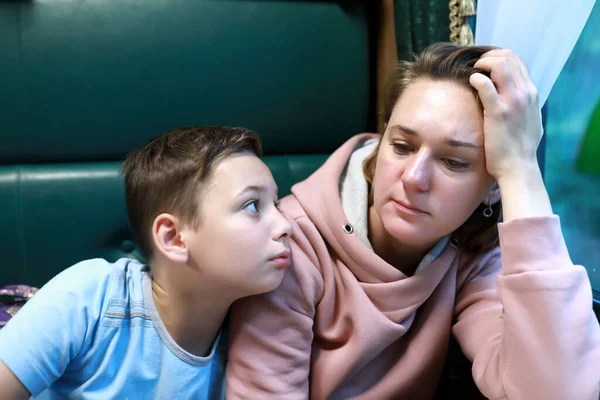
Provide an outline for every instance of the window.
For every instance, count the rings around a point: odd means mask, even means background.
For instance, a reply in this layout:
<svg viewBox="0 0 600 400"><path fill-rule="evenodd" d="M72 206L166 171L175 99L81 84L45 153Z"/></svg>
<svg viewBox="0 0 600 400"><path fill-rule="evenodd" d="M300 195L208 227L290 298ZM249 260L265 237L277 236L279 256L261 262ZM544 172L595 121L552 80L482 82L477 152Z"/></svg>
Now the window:
<svg viewBox="0 0 600 400"><path fill-rule="evenodd" d="M600 80L597 75L600 70L600 2L596 2L585 27L574 49L554 86L546 104L547 110L546 134L545 179L554 210L561 218L561 223L569 251L574 263L584 265L588 270L596 298L600 301Z"/></svg>

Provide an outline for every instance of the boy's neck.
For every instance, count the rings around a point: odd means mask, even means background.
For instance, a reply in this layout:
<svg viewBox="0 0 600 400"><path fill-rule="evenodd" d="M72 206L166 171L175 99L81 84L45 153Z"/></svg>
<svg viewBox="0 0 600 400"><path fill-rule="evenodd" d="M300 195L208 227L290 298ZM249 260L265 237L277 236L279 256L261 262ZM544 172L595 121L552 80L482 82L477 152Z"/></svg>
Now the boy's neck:
<svg viewBox="0 0 600 400"><path fill-rule="evenodd" d="M160 317L168 332L175 342L186 351L197 356L204 357L209 355L214 342L224 321L232 301L227 298L214 285L210 286L205 282L201 282L198 275L184 266L156 265L151 265L152 281L152 294L155 305Z"/></svg>

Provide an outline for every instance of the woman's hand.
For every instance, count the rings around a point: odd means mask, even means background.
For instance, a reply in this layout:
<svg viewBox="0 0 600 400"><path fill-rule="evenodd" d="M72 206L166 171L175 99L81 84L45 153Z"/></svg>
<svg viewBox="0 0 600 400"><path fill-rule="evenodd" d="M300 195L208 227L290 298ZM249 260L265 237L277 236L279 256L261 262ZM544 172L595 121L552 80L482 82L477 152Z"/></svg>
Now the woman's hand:
<svg viewBox="0 0 600 400"><path fill-rule="evenodd" d="M521 59L508 50L498 49L487 52L476 62L475 67L490 74L491 79L480 73L473 74L470 78L471 85L477 90L483 106L484 122L484 145L487 171L498 181L502 198L504 221L527 217L552 215L551 207L538 164L536 153L543 133L537 89L533 85L526 68Z"/></svg>
<svg viewBox="0 0 600 400"><path fill-rule="evenodd" d="M533 167L537 168L537 161L536 152L543 134L537 90L530 79L527 69L519 57L514 54L509 50L500 49L487 52L476 62L475 67L490 73L491 79L480 73L473 74L470 79L471 85L478 91L484 110L484 145L488 172L498 180L527 171Z"/></svg>

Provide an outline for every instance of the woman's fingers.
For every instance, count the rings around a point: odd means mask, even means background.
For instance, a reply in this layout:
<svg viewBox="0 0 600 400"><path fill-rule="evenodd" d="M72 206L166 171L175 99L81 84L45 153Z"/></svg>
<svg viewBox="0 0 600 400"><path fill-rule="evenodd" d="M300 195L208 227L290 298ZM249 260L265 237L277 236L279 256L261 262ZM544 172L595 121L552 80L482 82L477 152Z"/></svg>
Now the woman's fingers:
<svg viewBox="0 0 600 400"><path fill-rule="evenodd" d="M524 63L521 58L517 55L514 55L515 60L516 58L517 64L518 64L522 75L525 82L531 82L531 79L528 71Z"/></svg>
<svg viewBox="0 0 600 400"><path fill-rule="evenodd" d="M516 59L522 74L526 89L527 89L529 100L532 101L538 102L538 91L530 77L529 72L527 68L521 58L517 55L514 55Z"/></svg>
<svg viewBox="0 0 600 400"><path fill-rule="evenodd" d="M500 111L500 102L498 93L495 87L493 82L486 76L480 73L475 73L470 76L470 84L477 90L480 99L485 110L494 114Z"/></svg>
<svg viewBox="0 0 600 400"><path fill-rule="evenodd" d="M503 103L507 106L506 111L521 109L534 104L538 107L538 92L530 77L528 70L522 60L516 55L509 50L503 49L497 49L486 53L475 63L475 67L489 73L492 81L495 85Z"/></svg>
<svg viewBox="0 0 600 400"><path fill-rule="evenodd" d="M526 85L521 66L522 65L514 54L511 57L507 58L511 71L515 86L517 90L521 92L527 90L527 85Z"/></svg>
<svg viewBox="0 0 600 400"><path fill-rule="evenodd" d="M498 90L502 94L511 92L511 86L502 87L502 85L507 82L507 78L502 76L506 69L510 70L510 75L513 81L513 85L517 89L519 101L525 103L538 102L538 96L537 89L532 81L526 66L520 57L507 49L496 49L483 54L475 66L490 73L493 81L499 86ZM508 65L501 65L504 63Z"/></svg>
<svg viewBox="0 0 600 400"><path fill-rule="evenodd" d="M492 58L505 59L511 72L515 87L519 90L525 90L527 87L527 80L530 80L529 75L525 67L520 58L509 49L497 49L484 53L481 57L481 59Z"/></svg>
<svg viewBox="0 0 600 400"><path fill-rule="evenodd" d="M541 122L539 116L539 109L537 101L532 101L532 94L537 92L522 61L510 51L502 49L490 51L482 56L474 65L482 72L472 74L470 78L471 85L476 89L484 109L484 124L486 167L489 173L498 180L504 176L508 176L515 173L514 165L534 165L536 155L535 151L539 142L541 130Z"/></svg>
<svg viewBox="0 0 600 400"><path fill-rule="evenodd" d="M513 75L513 70L507 58L503 57L497 57L490 56L481 58L475 63L474 67L489 73L492 81L496 85L499 95L515 96L517 89Z"/></svg>

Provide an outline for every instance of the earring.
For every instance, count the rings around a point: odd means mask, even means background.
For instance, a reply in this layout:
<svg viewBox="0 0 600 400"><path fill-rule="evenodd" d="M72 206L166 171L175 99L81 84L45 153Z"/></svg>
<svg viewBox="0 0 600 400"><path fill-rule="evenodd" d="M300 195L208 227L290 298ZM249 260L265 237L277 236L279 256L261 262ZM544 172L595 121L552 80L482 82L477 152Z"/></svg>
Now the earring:
<svg viewBox="0 0 600 400"><path fill-rule="evenodd" d="M488 218L492 216L493 214L492 204L491 200L488 200L488 204L487 208L484 209L483 213L484 217Z"/></svg>

